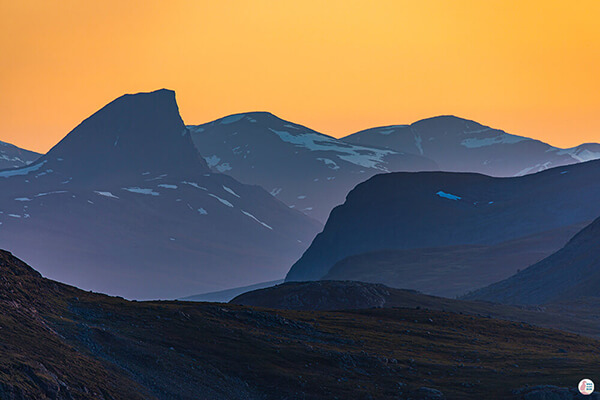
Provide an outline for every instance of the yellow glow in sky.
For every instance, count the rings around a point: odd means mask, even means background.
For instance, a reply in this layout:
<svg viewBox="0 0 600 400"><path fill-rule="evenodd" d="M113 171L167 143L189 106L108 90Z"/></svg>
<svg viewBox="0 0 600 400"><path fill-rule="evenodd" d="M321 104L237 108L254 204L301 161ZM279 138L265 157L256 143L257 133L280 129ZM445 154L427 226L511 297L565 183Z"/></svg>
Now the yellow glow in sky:
<svg viewBox="0 0 600 400"><path fill-rule="evenodd" d="M233 113L264 110L338 138L371 126L408 123L423 118L443 114L454 114L517 134L536 138L563 147L600 140L600 1L521 1L495 0L285 1L160 1L0 0L0 140L44 153L86 117L119 95L167 87L176 91L182 115L186 124L199 124Z"/></svg>

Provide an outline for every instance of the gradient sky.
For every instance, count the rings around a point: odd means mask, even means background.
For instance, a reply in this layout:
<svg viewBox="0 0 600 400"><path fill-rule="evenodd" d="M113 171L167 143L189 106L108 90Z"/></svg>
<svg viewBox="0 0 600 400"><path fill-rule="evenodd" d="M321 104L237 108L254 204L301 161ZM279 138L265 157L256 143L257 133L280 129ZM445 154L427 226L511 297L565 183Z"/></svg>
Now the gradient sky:
<svg viewBox="0 0 600 400"><path fill-rule="evenodd" d="M434 115L455 114L516 134L533 137L563 147L600 140L600 1L415 0L365 1L284 1L162 1L0 0L0 140L44 153L87 116L121 94L165 88L176 90L182 116L187 124L198 124L237 112L264 110L338 138L371 126L408 123Z"/></svg>

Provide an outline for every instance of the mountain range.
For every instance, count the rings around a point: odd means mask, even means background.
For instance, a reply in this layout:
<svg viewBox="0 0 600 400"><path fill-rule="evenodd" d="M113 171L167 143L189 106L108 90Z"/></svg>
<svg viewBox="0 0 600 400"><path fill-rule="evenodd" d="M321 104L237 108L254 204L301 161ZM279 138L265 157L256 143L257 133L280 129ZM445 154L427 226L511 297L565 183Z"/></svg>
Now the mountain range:
<svg viewBox="0 0 600 400"><path fill-rule="evenodd" d="M213 170L229 174L242 182L259 185L290 206L324 222L333 208L343 202L347 194L353 187L376 174L403 171L436 171L477 172L493 176L515 176L538 172L550 168L600 158L600 144L594 143L585 144L569 149L561 149L536 140L509 134L466 119L450 116L433 117L412 124L372 128L338 139L283 119L266 112L251 112L231 115L202 125L189 126L195 144Z"/></svg>
<svg viewBox="0 0 600 400"><path fill-rule="evenodd" d="M510 178L495 178L479 174L443 172L395 173L378 175L359 185L349 194L345 203L333 210L323 230L287 275L286 281L322 280L336 264L348 257L362 255L362 266L367 274L377 262L369 262L369 256L381 251L412 250L414 254L399 257L413 263L414 269L404 271L413 281L427 275L431 286L447 285L455 290L461 286L465 292L471 289L464 276L483 282L477 274L488 274L486 261L481 259L481 248L473 253L477 262L471 262L469 274L445 270L442 275L435 272L436 262L432 257L443 258L444 246L489 246L484 251L490 251L490 246L503 245L503 250L494 252L499 258L512 259L514 271L504 270L503 280L520 268L526 268L528 260L545 257L562 247L580 227L598 217L600 210L597 200L600 196L600 160L555 168L535 174ZM535 246L523 246L523 242L532 238L539 243ZM470 255L462 248L462 263ZM335 279L352 279L338 272ZM429 248L440 248L437 254ZM437 274L438 281L431 278Z"/></svg>
<svg viewBox="0 0 600 400"><path fill-rule="evenodd" d="M86 119L45 155L26 167L0 172L0 244L30 262L36 263L44 275L88 289L135 298L176 298L182 294L214 290L280 278L308 245L321 225L300 212L289 208L261 188L240 183L228 175L212 172L192 144L190 135L179 114L174 92L160 89L156 92L122 96Z"/></svg>
<svg viewBox="0 0 600 400"><path fill-rule="evenodd" d="M235 114L206 124L189 127L195 144L213 170L228 174L244 183L260 185L291 208L296 209L320 221L325 221L333 207L343 202L346 195L355 185L378 173L396 171L438 170L438 166L431 160L421 156L370 146L349 144L300 125L285 121L267 112L255 112L243 114Z"/></svg>
<svg viewBox="0 0 600 400"><path fill-rule="evenodd" d="M150 93L122 96L83 122L43 157L8 145L12 155L4 158L25 163L0 172L0 244L38 266L45 275L89 289L136 298L176 298L193 293L211 292L209 298L226 299L259 282L280 280L294 263L287 279L348 279L383 283L397 287L410 287L433 295L458 296L508 277L560 249L579 230L597 216L589 196L596 191L593 172L585 176L565 168L546 179L502 180L470 174L449 175L431 170L476 171L498 176L521 175L600 157L600 144L584 144L572 149L561 149L452 116L434 117L407 125L374 128L337 139L264 112L237 113L202 125L183 125L172 91L162 90ZM578 197L577 210L557 211L567 200L569 190ZM528 185L540 190L539 199L527 190ZM422 171L410 173L380 177L394 171ZM353 207L357 190L365 198ZM342 216L332 208L345 202ZM544 207L550 208L550 218L543 218ZM328 226L315 239L325 220ZM513 226L504 226L505 215Z"/></svg>

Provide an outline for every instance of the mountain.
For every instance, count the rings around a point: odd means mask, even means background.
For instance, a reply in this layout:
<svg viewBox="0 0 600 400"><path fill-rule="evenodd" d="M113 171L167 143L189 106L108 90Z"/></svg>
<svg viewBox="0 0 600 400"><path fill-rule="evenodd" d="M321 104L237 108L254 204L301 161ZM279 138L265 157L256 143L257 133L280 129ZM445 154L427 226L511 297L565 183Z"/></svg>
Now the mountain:
<svg viewBox="0 0 600 400"><path fill-rule="evenodd" d="M211 304L191 302L135 302L90 292L47 279L7 252L0 251L0 367L0 398L19 400L129 400L212 399L216 400L335 399L459 399L503 398L532 399L529 393L540 385L570 387L581 379L581 365L586 365L586 373L594 376L600 373L599 341L579 335L484 317L408 307L334 312L306 312L262 309L228 304ZM527 385L527 397L515 394Z"/></svg>
<svg viewBox="0 0 600 400"><path fill-rule="evenodd" d="M474 292L464 297L471 299L478 299L502 303L519 304L540 304L570 300L591 296L599 297L598 290L600 283L600 217L576 235L561 249L550 256L509 278Z"/></svg>
<svg viewBox="0 0 600 400"><path fill-rule="evenodd" d="M213 170L225 173L244 183L260 185L284 203L320 221L325 221L333 207L343 202L347 193L357 184L378 173L393 171L408 171L439 170L435 163L424 157L371 146L349 144L297 124L286 121L266 112L251 112L251 113L231 115L209 123L190 127L192 138L198 149Z"/></svg>
<svg viewBox="0 0 600 400"><path fill-rule="evenodd" d="M292 210L259 187L245 185L226 175L212 172L192 144L190 135L179 114L174 91L160 90L155 92L121 96L85 120L44 156L27 167L0 172L0 244L30 262L36 263L44 275L85 288L133 298L177 298L183 293L210 291L276 279L300 256L321 225L298 211Z"/></svg>
<svg viewBox="0 0 600 400"><path fill-rule="evenodd" d="M3 142L0 142L0 170L5 169L22 167L27 165L38 159L41 155L37 153L27 150L19 148L11 144Z"/></svg>
<svg viewBox="0 0 600 400"><path fill-rule="evenodd" d="M491 245L460 245L410 249L373 251L347 257L337 262L322 279L329 280L347 280L377 283L382 283L395 288L408 288L432 295L453 298L507 278L550 255L562 246L586 224L576 224L566 227L552 230Z"/></svg>
<svg viewBox="0 0 600 400"><path fill-rule="evenodd" d="M595 143L585 144L569 149L556 148L537 140L509 134L501 130L491 128L472 121L452 116L439 116L422 120L409 125L398 125L372 128L355 133L341 139L347 143L381 147L424 156L435 161L441 170L459 172L476 172L494 176L518 176L541 171L546 169L600 158L600 144Z"/></svg>
<svg viewBox="0 0 600 400"><path fill-rule="evenodd" d="M395 173L378 175L359 185L350 192L345 203L333 210L324 228L301 258L294 264L285 281L318 280L325 276L336 263L350 256L381 250L398 250L463 245L493 245L591 221L600 215L600 161L591 161L515 178L495 178L478 174L441 172Z"/></svg>

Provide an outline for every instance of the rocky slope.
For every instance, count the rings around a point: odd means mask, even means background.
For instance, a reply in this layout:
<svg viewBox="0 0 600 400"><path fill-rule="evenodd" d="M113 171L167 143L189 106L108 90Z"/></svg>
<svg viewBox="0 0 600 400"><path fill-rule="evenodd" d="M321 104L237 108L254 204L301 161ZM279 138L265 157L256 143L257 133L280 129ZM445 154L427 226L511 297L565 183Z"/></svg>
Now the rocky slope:
<svg viewBox="0 0 600 400"><path fill-rule="evenodd" d="M447 399L528 398L513 391L526 386L547 385L569 387L580 379L582 364L592 377L600 373L599 342L576 335L517 323L424 309L406 308L335 312L278 311L233 305L184 302L134 302L89 292L46 279L6 252L0 251L0 393L3 399L112 399L266 399L431 399L432 395Z"/></svg>

